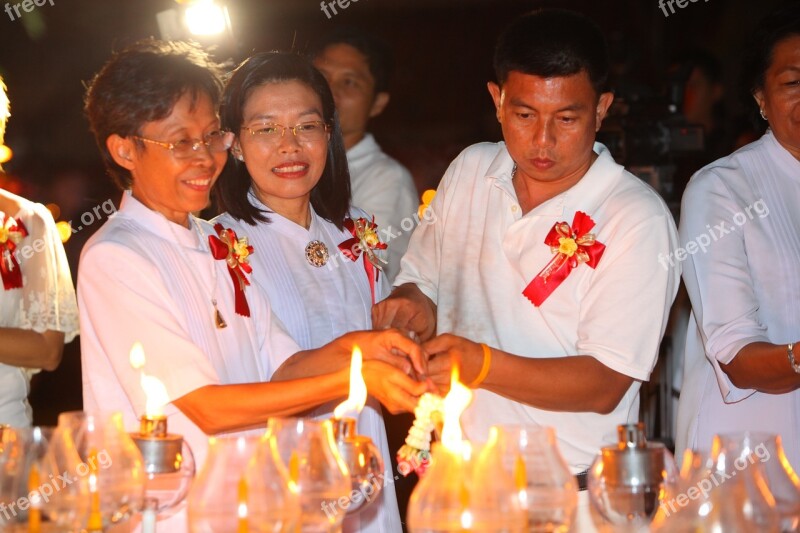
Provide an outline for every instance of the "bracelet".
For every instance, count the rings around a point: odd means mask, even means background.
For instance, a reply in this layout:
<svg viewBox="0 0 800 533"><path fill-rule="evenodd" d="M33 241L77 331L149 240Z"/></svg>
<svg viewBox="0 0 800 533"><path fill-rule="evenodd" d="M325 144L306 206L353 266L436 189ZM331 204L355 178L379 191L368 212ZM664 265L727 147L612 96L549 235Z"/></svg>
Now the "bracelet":
<svg viewBox="0 0 800 533"><path fill-rule="evenodd" d="M796 362L793 351L794 343L789 343L787 346L787 353L790 364L795 373L800 374L800 365Z"/></svg>
<svg viewBox="0 0 800 533"><path fill-rule="evenodd" d="M483 361L481 369L478 375L473 382L469 384L469 388L475 389L484 381L488 374L491 366L491 361L492 355L491 350L486 344L480 343L483 350Z"/></svg>

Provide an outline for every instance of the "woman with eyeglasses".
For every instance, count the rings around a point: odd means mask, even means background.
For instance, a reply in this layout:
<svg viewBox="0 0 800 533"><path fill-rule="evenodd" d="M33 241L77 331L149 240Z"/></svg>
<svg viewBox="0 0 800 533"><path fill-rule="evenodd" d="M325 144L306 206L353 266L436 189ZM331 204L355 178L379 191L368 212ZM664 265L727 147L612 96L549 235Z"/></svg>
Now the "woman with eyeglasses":
<svg viewBox="0 0 800 533"><path fill-rule="evenodd" d="M386 296L388 287L379 270L381 263L377 250L382 247L366 213L350 206L350 182L343 139L335 113L334 99L324 77L307 59L291 53L259 53L244 61L231 76L224 90L221 107L221 124L235 134L231 152L235 164L227 166L214 192L225 213L214 220L244 236L262 253L252 257L254 285L268 297L274 312L300 347L306 349L324 344L347 332L371 329L371 305ZM393 484L385 484L379 501L344 522L344 531L395 533L402 530ZM358 419L358 432L370 436L379 448L388 466L391 458L379 403L371 396ZM272 379L299 378L317 373L314 363L300 354L287 360L277 359L271 365L279 368ZM333 401L313 411L313 416L329 417L335 405ZM416 398L408 397L407 411L414 409Z"/></svg>
<svg viewBox="0 0 800 533"><path fill-rule="evenodd" d="M301 350L272 315L268 300L249 283L260 267L249 259L271 253L253 246L229 227L214 226L191 215L209 204L209 192L224 165L233 135L221 129L217 109L221 87L216 68L202 50L192 45L149 40L135 44L114 55L93 80L87 92L86 112L108 170L125 190L119 211L90 239L81 256L78 287L80 309L84 409L89 412L120 411L131 430L145 412L146 400L141 384L142 373L160 380L166 389L170 432L185 436L201 466L207 451L207 435L263 429L269 417L302 413L318 405L346 397L349 389L349 362L354 343L364 348L364 377L369 391L394 408L407 408L426 387L406 376L413 364L419 373L425 369L419 347L398 331L361 332L333 338L302 354L316 369L305 378L271 383L275 360L287 359ZM136 342L142 343L146 361L142 369L132 367L128 356Z"/></svg>

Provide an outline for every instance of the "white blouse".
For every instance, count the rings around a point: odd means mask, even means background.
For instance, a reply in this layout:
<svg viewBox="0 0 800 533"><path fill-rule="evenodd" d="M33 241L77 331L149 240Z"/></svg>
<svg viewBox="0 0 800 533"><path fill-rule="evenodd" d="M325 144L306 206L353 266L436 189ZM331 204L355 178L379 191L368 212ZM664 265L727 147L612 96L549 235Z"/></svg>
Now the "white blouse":
<svg viewBox="0 0 800 533"><path fill-rule="evenodd" d="M20 211L11 215L16 220L21 221L29 234L18 245L15 254L23 275L23 288L6 290L0 285L0 327L32 330L40 333L48 330L63 332L65 336L65 344L71 342L78 333L78 312L73 284L66 255L53 219L46 207L20 198L15 199L21 203ZM39 369L21 368L0 363L0 424L24 427L31 425L32 413L27 400L31 375ZM0 211L0 225L7 214Z"/></svg>
<svg viewBox="0 0 800 533"><path fill-rule="evenodd" d="M742 348L754 342L785 344L800 340L800 210L800 162L777 142L769 130L762 138L698 171L689 183L683 198L680 229L681 245L689 252L683 266L683 277L693 308L687 335L683 385L679 403L677 453L686 448L709 448L716 433L750 430L781 434L789 460L796 469L800 469L800 390L782 394L769 394L737 388L719 366L730 362ZM800 356L800 346L794 350Z"/></svg>
<svg viewBox="0 0 800 533"><path fill-rule="evenodd" d="M213 259L208 250L208 235L215 233L209 223L190 217L192 230L175 224L140 203L126 192L120 208L89 241L83 249L79 268L78 291L81 319L81 342L84 409L89 412L121 412L128 429L138 428L138 418L145 413L145 396L140 383L141 372L132 368L129 359L130 351L135 342L142 342L146 359L144 372L164 382L170 402L209 384L235 384L267 381L274 370L272 358L286 358L300 349L272 317L268 302L251 286L245 292L251 313L250 318L235 314L233 284L224 261ZM207 436L176 407L170 403L165 409L171 433L182 434L193 449L199 469L203 464L207 449ZM212 297L228 326L219 330L215 325Z"/></svg>
<svg viewBox="0 0 800 533"><path fill-rule="evenodd" d="M341 230L315 213L311 207L311 222L309 230L271 211L268 215L270 222L252 226L237 220L226 213L212 220L234 229L240 238L246 235L255 252L248 257L253 268L252 280L267 296L275 314L302 349L317 348L350 331L371 329L371 296L362 256L353 262L338 251L338 245L352 236L347 230ZM393 533L402 531L393 483L385 483L380 501L346 520L343 532ZM385 475L392 476L390 461L391 457L380 405L374 398L370 397L358 420L358 432L369 436L381 451L388 471ZM306 245L313 240L323 241L329 252L329 260L324 266L316 267L308 262L305 255ZM329 418L340 399L313 410L315 418ZM389 291L385 276L380 273L376 291L376 301L383 299ZM271 358L271 369L276 369L286 360L286 355L276 353ZM264 210L270 210L251 194L250 202ZM351 217L368 217L363 211L352 209Z"/></svg>

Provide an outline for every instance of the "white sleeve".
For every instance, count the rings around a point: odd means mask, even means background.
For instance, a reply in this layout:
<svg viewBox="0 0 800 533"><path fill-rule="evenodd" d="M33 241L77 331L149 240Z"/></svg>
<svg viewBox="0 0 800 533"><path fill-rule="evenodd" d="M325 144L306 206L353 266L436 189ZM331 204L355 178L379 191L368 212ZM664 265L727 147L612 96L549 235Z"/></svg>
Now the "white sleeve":
<svg viewBox="0 0 800 533"><path fill-rule="evenodd" d="M460 174L465 158L463 153L451 163L440 182L433 200L421 219L410 240L408 248L402 259L400 271L393 284L395 287L407 283L413 283L436 304L438 303L438 292L443 230L448 214L448 189L455 185L456 177Z"/></svg>
<svg viewBox="0 0 800 533"><path fill-rule="evenodd" d="M21 241L18 253L24 277L22 289L22 303L20 328L31 330L41 333L48 330L63 332L65 336L65 343L72 341L79 332L79 324L77 303L68 262L60 237L50 212L41 204L33 204L29 216L25 217L24 223L29 235Z"/></svg>
<svg viewBox="0 0 800 533"><path fill-rule="evenodd" d="M158 378L164 385L171 402L203 386L219 383L219 378L210 361L192 340L176 314L173 300L158 270L128 247L112 242L99 242L90 245L81 256L78 285L78 294L81 311L82 341L81 346L84 363L84 382L98 378L92 374L93 361L102 366L108 363L136 413L145 412L146 399L140 383L140 372L131 368L129 354L134 342L142 342L146 357L145 373Z"/></svg>
<svg viewBox="0 0 800 533"><path fill-rule="evenodd" d="M705 355L713 366L723 399L727 402L736 402L749 396L756 391L737 389L720 367L720 363L729 364L741 349L754 342L769 342L765 326L758 319L759 303L753 289L754 283L748 267L748 260L743 231L732 231L715 241L704 251L688 255L683 267L684 280L705 349ZM683 197L680 233L682 246L687 248L690 242L697 243L701 235L708 237L709 229L725 222L727 228L740 208L731 197L722 179L711 170L693 177Z"/></svg>
<svg viewBox="0 0 800 533"><path fill-rule="evenodd" d="M616 233L613 240L605 243L606 249L590 281L591 285L581 300L577 347L579 354L592 356L609 368L638 380L647 380L656 362L661 341L680 280L680 265L663 265L658 259L672 253L677 245L677 232L671 214L664 209L664 214L649 217L639 221L629 221L630 226ZM577 268L587 268L585 264Z"/></svg>

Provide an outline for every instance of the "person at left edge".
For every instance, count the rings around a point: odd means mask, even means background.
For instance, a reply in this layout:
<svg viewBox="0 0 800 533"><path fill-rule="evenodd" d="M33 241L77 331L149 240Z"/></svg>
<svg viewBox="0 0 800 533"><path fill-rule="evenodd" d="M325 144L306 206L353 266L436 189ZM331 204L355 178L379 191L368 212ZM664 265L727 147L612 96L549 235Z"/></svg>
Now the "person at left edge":
<svg viewBox="0 0 800 533"><path fill-rule="evenodd" d="M131 367L128 354L135 342L141 342L147 358L143 371L164 383L170 403L164 407L172 432L184 435L201 465L205 460L208 435L239 432L264 426L269 417L299 413L328 401L348 396L350 355L354 344L360 345L366 357L363 372L370 392L396 409L413 408L414 398L426 388L404 374L411 371L408 355L420 371L424 371L420 348L397 330L377 334L358 332L339 337L321 348L302 352L273 316L267 300L249 286L244 290L250 316L235 304L234 286L225 257L216 261L208 249L217 230L191 215L208 205L210 191L226 159L232 135L221 130L217 110L221 86L214 64L198 46L150 40L139 42L114 55L99 72L88 89L85 109L108 170L126 188L119 211L94 235L83 250L79 271L78 293L81 316L84 405L85 411L121 411L127 427L133 428L145 410L145 395L140 384L140 371ZM270 365L273 353L285 353L314 360L316 375L284 382L266 382L274 370Z"/></svg>
<svg viewBox="0 0 800 533"><path fill-rule="evenodd" d="M77 305L67 258L52 216L45 206L30 201L0 188L0 259L3 263L0 287L0 424L26 428L32 424L32 411L27 399L32 375L41 369L54 370L61 361L64 345L72 341L79 331ZM9 103L0 77L0 147L3 146L6 122L9 115Z"/></svg>

